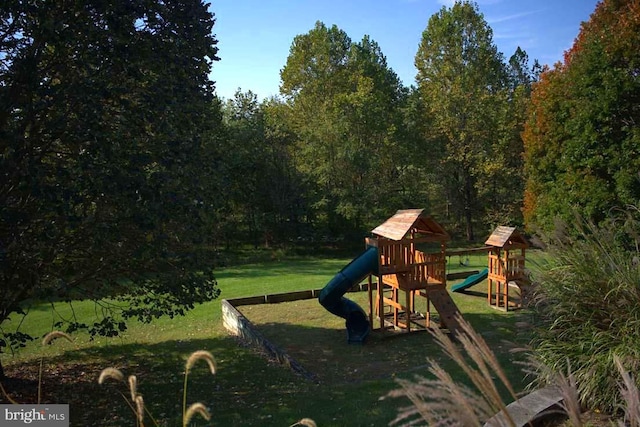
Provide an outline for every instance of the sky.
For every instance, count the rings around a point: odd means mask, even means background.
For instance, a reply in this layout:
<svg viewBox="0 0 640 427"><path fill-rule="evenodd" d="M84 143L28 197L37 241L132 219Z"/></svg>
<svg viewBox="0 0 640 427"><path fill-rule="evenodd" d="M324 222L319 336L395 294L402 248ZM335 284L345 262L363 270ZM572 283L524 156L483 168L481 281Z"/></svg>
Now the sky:
<svg viewBox="0 0 640 427"><path fill-rule="evenodd" d="M279 94L280 71L286 63L294 36L309 32L319 20L329 27L334 24L346 32L353 42L359 42L365 34L378 43L390 66L406 86L414 84L416 72L414 60L422 34L427 26L429 18L443 7L450 7L454 0L211 0L210 10L215 14L216 20L213 31L218 42L220 60L213 64L211 77L216 83L216 93L223 98L231 98L239 87L243 91L251 90L261 99ZM594 0L477 0L479 10L493 31L493 41L507 60L519 46L526 51L532 64L534 59L551 66L562 59L564 51L570 48L579 32L581 22L588 20L598 1Z"/></svg>

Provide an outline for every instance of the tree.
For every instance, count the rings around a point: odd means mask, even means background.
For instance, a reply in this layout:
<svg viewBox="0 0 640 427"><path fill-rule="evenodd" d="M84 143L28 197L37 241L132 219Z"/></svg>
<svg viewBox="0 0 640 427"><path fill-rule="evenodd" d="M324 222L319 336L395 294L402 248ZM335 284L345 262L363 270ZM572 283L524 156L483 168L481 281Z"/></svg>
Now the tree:
<svg viewBox="0 0 640 427"><path fill-rule="evenodd" d="M304 191L294 163L295 151L293 147L296 138L291 130L287 105L278 98L273 98L260 102L256 94L250 91L244 92L238 89L232 98L223 106L225 134L219 169L224 184L219 193L224 202L216 226L217 241L224 237L229 244L231 238L237 241L251 241L256 248L263 243L267 246L289 240L299 235L299 223L306 210Z"/></svg>
<svg viewBox="0 0 640 427"><path fill-rule="evenodd" d="M596 225L608 216L612 208L636 204L640 198L640 180L637 173L640 168L638 149L640 142L639 124L640 120L640 81L638 77L640 54L637 47L640 42L640 8L637 1L606 1L599 3L589 20L583 24L572 48L566 52L563 63L556 64L555 68L542 73L540 82L534 85L524 136L527 179L525 199L525 219L529 227L550 231L557 219L572 221L575 209Z"/></svg>
<svg viewBox="0 0 640 427"><path fill-rule="evenodd" d="M401 161L396 163L400 171L400 176L405 178L396 181L401 188L398 206L402 208L409 206L420 206L439 216L441 221L448 222L450 218L447 207L448 203L445 187L441 178L444 173L441 160L444 156L443 149L444 145L440 139L440 135L433 131L433 125L430 114L419 89L414 86L408 87L401 106L402 124L399 129L399 157Z"/></svg>
<svg viewBox="0 0 640 427"><path fill-rule="evenodd" d="M507 84L501 92L496 95L494 107L497 114L497 119L488 155L483 162L478 179L479 196L483 205L489 208L485 210L484 221L491 230L502 224L523 225L522 210L525 178L524 174L522 133L526 119L526 113L530 98L532 84L536 81L539 68L537 61L530 67L527 53L518 47L506 65Z"/></svg>
<svg viewBox="0 0 640 427"><path fill-rule="evenodd" d="M473 222L479 215L478 191L477 182L490 149L493 134L498 125L499 97L505 85L505 71L501 56L492 40L492 31L475 5L468 2L457 2L449 9L445 7L431 17L423 34L415 60L415 64L418 71L416 79L434 129L441 136L434 139L443 143L443 163L449 200L456 213L464 220L467 240L474 240Z"/></svg>
<svg viewBox="0 0 640 427"><path fill-rule="evenodd" d="M235 218L234 225L236 235L241 229L246 231L256 247L259 243L259 234L263 232L263 223L264 211L268 209L265 205L264 190L268 184L265 178L265 160L264 119L256 93L250 91L242 92L239 88L235 93L233 98L228 100L224 108L224 116L227 129L227 145L223 155L225 160L222 167L227 189L226 195L227 202L226 223L231 218Z"/></svg>
<svg viewBox="0 0 640 427"><path fill-rule="evenodd" d="M296 158L297 154L295 134L291 126L290 113L290 108L282 99L273 97L262 102L261 108L264 118L264 136L266 145L265 158L267 165L267 178L262 181L267 185L266 194L270 205L269 218L271 218L268 233L281 241L289 241L301 235L301 230L309 213L307 191L303 178L296 168Z"/></svg>
<svg viewBox="0 0 640 427"><path fill-rule="evenodd" d="M70 3L53 0L34 2L8 0L0 10L0 322L23 309L28 300L69 300L80 297L98 300L107 294L123 301L89 329L92 334L114 334L127 327L115 314L147 321L162 315L173 316L219 295L208 259L196 250L206 234L205 210L214 200L211 183L215 153L215 137L220 119L212 105L214 84L207 78L218 48L211 32L215 20L200 0L111 2L91 1ZM72 322L68 330L88 326Z"/></svg>
<svg viewBox="0 0 640 427"><path fill-rule="evenodd" d="M312 205L324 221L334 227L339 222L336 217L337 199L336 190L341 184L336 172L345 169L340 163L339 151L343 132L337 127L339 116L336 105L336 98L346 87L347 72L346 62L352 39L335 25L328 29L322 22L317 22L314 28L306 34L295 36L287 61L281 72L281 84L280 91L291 107L292 126L298 138L299 157L298 168L305 177L311 192L310 196Z"/></svg>
<svg viewBox="0 0 640 427"><path fill-rule="evenodd" d="M403 89L397 76L389 67L377 43L366 36L358 43L352 43L346 33L335 26L328 28L319 21L310 32L295 38L286 64L281 73L282 82L281 91L291 106L293 128L299 138L301 162L299 166L317 192L315 206L334 232L346 221L350 228L360 229L369 219L376 208L384 209L397 179L397 132L401 122L400 107L403 97Z"/></svg>

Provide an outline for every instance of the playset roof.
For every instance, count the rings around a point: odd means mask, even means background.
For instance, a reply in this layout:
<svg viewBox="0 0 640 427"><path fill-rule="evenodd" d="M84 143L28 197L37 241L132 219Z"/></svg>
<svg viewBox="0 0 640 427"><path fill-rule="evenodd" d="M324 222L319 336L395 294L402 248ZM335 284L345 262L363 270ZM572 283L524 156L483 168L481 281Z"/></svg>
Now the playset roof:
<svg viewBox="0 0 640 427"><path fill-rule="evenodd" d="M424 236L433 237L433 240L449 240L450 237L443 227L434 220L431 216L424 214L424 209L408 209L404 210L398 210L393 216L377 227L372 232L373 234L398 241L403 239L408 233L412 232Z"/></svg>
<svg viewBox="0 0 640 427"><path fill-rule="evenodd" d="M485 241L485 245L503 248L515 247L524 248L528 247L528 241L517 231L515 227L499 226L498 225L489 238Z"/></svg>

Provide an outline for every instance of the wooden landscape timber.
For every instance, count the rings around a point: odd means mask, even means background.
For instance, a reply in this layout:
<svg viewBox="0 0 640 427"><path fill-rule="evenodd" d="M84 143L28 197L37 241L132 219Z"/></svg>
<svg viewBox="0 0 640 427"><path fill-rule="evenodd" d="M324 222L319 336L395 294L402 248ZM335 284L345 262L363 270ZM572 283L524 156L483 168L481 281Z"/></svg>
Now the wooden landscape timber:
<svg viewBox="0 0 640 427"><path fill-rule="evenodd" d="M232 300L222 300L221 304L223 325L231 334L236 336L247 343L266 353L269 357L274 359L281 364L286 366L295 372L312 381L318 382L316 375L304 368L298 361L293 358L284 350L272 343L233 305Z"/></svg>
<svg viewBox="0 0 640 427"><path fill-rule="evenodd" d="M247 317L242 314L238 307L250 305L273 304L318 298L321 289L310 290L271 294L222 300L221 304L223 327L231 334L268 355L271 358L311 381L318 382L317 376L309 371L283 349L269 341ZM364 282L353 287L349 292L360 292L368 290L368 285Z"/></svg>
<svg viewBox="0 0 640 427"><path fill-rule="evenodd" d="M563 399L561 390L555 386L548 386L543 388L536 390L509 404L505 409L488 420L482 427L498 427L510 425L509 418L513 421L515 427L521 427L533 425L546 415L558 413L552 409L562 403Z"/></svg>

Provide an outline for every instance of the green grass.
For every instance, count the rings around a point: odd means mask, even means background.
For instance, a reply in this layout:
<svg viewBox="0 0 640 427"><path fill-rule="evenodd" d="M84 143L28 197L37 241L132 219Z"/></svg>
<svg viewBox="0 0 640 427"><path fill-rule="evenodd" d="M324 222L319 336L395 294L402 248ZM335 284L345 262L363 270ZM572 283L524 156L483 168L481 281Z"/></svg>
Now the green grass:
<svg viewBox="0 0 640 427"><path fill-rule="evenodd" d="M217 360L218 373L212 377L204 366L196 366L189 376L188 403L203 402L211 409L213 425L272 426L287 426L304 417L313 418L320 426L384 426L396 417L398 407L409 403L401 399L379 399L398 386L393 379L427 375L427 356L435 359L453 370L454 364L446 360L430 335L422 333L385 340L373 338L364 346L347 345L343 320L328 313L315 300L269 305L241 307L242 311L276 344L284 348L321 379L319 384L309 381L262 357L258 352L239 344L222 328L220 300L198 306L182 318L156 320L151 324L129 323L129 330L120 338L101 338L91 341L82 333L76 333L74 345L60 339L44 350L37 342L31 343L14 356L1 355L8 375L18 375L35 381L41 356L45 357L43 380L43 401L70 404L71 426L93 425L116 426L135 423L134 418L112 384L97 385L97 378L102 368L111 367L119 368L127 375L138 375L138 388L152 414L166 425L180 425L184 363L191 352L203 349L211 352ZM296 258L250 264L219 270L217 275L223 298L228 298L321 288L351 259ZM521 343L529 338L527 332L519 330L515 323L528 316L525 311L504 313L489 308L483 296L486 284L482 283L473 288L480 296L457 294L452 295L464 316L485 338L494 350L517 388L521 389L524 384L519 365L514 364L506 340ZM34 307L20 329L39 335L50 331L57 316L70 316L69 308L60 304L53 315L49 307ZM470 257L471 266L457 266L457 256L451 260L451 271L485 268L485 257ZM93 316L94 306L85 302L73 304L77 316ZM28 388L15 398L20 401L32 400L37 388L32 383L33 393L29 395ZM366 308L366 293L348 294ZM458 372L452 371L454 378L463 379ZM202 419L192 425L207 425Z"/></svg>

